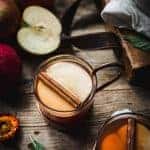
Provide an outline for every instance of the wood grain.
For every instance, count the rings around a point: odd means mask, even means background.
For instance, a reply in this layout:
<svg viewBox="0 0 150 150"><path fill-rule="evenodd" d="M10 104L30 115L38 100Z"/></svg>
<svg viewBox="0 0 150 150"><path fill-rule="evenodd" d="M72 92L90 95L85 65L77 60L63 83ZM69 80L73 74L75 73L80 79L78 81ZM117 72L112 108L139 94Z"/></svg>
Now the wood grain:
<svg viewBox="0 0 150 150"><path fill-rule="evenodd" d="M44 60L56 54L51 54L47 56L41 57L37 57L26 54L22 56L23 63L23 78L19 93L11 97L6 100L2 99L0 101L0 112L16 114L16 115L20 120L20 131L17 136L15 140L10 142L6 144L0 144L0 150L28 150L28 145L30 142L29 135L33 135L37 139L43 144L44 144L47 150L91 150L94 144L99 128L111 115L114 111L122 109L128 108L136 112L144 114L150 118L150 95L149 90L139 88L131 86L126 81L123 77L119 80L103 90L97 93L94 98L95 102L93 107L84 122L80 127L69 130L61 127L53 123L48 123L43 117L40 113L37 107L36 99L33 93L33 78L35 71L40 63ZM113 62L117 61L114 55L112 50L86 51L79 50L73 49L69 49L65 50L61 49L58 53L73 53L80 57L84 58L88 62L94 67L97 67L102 64L108 62ZM92 4L92 0L87 0L89 1L84 2L80 10L76 19L80 22L78 25L82 25L80 29L77 25L77 29L72 33L77 35L92 32L101 31L105 31L105 25L93 24L83 27L80 20L82 13L86 16L86 10L90 13L95 12L95 8ZM100 84L110 78L115 72L116 74L117 69L109 69L98 73L98 80ZM58 0L56 4L60 6L58 11L61 12L69 5L70 5L73 0L66 0L62 1ZM35 132L39 132L39 134L35 134Z"/></svg>

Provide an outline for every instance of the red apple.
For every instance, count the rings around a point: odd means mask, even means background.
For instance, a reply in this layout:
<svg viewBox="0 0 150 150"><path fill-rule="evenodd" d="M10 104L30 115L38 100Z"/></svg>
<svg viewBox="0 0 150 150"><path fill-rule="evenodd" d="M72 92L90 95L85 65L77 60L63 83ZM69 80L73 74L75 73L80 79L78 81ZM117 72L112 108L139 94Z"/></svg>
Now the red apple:
<svg viewBox="0 0 150 150"><path fill-rule="evenodd" d="M0 43L0 96L5 96L3 95L8 94L12 92L17 85L20 78L21 78L22 66L21 60L19 56L17 54L14 48L9 45L2 43Z"/></svg>
<svg viewBox="0 0 150 150"><path fill-rule="evenodd" d="M29 6L33 5L37 5L50 9L52 8L54 4L54 0L18 0L20 5L21 9L24 9Z"/></svg>
<svg viewBox="0 0 150 150"><path fill-rule="evenodd" d="M14 0L0 0L0 38L3 38L8 37L14 34L15 32L16 34L16 31L20 23L20 13L18 9Z"/></svg>

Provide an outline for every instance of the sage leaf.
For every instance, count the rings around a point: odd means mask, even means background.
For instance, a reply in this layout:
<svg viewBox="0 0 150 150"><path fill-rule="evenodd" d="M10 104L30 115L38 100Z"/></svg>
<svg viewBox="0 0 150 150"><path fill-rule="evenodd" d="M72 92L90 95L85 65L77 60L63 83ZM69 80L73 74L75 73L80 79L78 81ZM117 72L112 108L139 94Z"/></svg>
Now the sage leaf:
<svg viewBox="0 0 150 150"><path fill-rule="evenodd" d="M132 44L132 46L141 50L149 52L148 51L150 52L150 40L142 35L140 34L136 34L134 35L125 35L124 38L126 40L130 43Z"/></svg>
<svg viewBox="0 0 150 150"><path fill-rule="evenodd" d="M29 143L31 144L31 149L34 150L45 150L44 146L32 137L30 135L30 138L32 142L33 143Z"/></svg>

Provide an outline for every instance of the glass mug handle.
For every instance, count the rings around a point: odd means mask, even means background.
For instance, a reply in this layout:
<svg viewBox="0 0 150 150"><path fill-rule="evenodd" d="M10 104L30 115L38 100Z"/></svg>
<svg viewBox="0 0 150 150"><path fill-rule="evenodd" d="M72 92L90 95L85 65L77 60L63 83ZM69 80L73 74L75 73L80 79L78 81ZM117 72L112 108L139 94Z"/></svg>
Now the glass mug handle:
<svg viewBox="0 0 150 150"><path fill-rule="evenodd" d="M123 67L121 64L117 63L108 63L101 65L101 66L94 69L93 74L94 75L96 76L97 72L100 72L98 71L102 70L106 68L110 68L117 67L122 69ZM102 89L111 84L120 78L121 74L121 69L114 77L105 83L98 87L97 86L96 92L100 91Z"/></svg>

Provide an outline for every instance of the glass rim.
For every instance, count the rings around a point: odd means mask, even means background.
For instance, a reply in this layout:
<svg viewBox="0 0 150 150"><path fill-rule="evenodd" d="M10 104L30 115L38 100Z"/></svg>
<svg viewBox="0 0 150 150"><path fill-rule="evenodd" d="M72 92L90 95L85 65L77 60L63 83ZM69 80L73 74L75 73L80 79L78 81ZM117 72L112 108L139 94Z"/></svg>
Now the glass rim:
<svg viewBox="0 0 150 150"><path fill-rule="evenodd" d="M96 93L97 83L97 78L95 74L93 74L94 69L93 68L88 62L81 58L77 56L69 54L64 54L66 55L60 54L62 55L57 55L49 58L40 64L36 72L35 71L34 80L34 84L33 82L34 86L33 85L34 89L34 93L37 99L37 101L47 109L48 109L54 112L65 113L75 113L73 112L77 113L81 111L91 102L93 98L95 93ZM77 108L73 110L58 110L54 108L50 107L43 103L41 99L39 98L36 87L37 83L36 85L37 79L37 74L39 73L40 69L49 64L49 62L57 61L55 62L61 62L61 61L64 57L64 61L66 59L74 58L81 61L82 62L88 66L88 67L86 67L81 64L76 62L76 64L80 65L90 76L92 81L92 88L89 94L85 100L85 101L82 105L82 106ZM89 73L89 68L91 69L92 74ZM73 60L71 61L72 60L68 61L73 63ZM94 82L95 79L95 84Z"/></svg>

